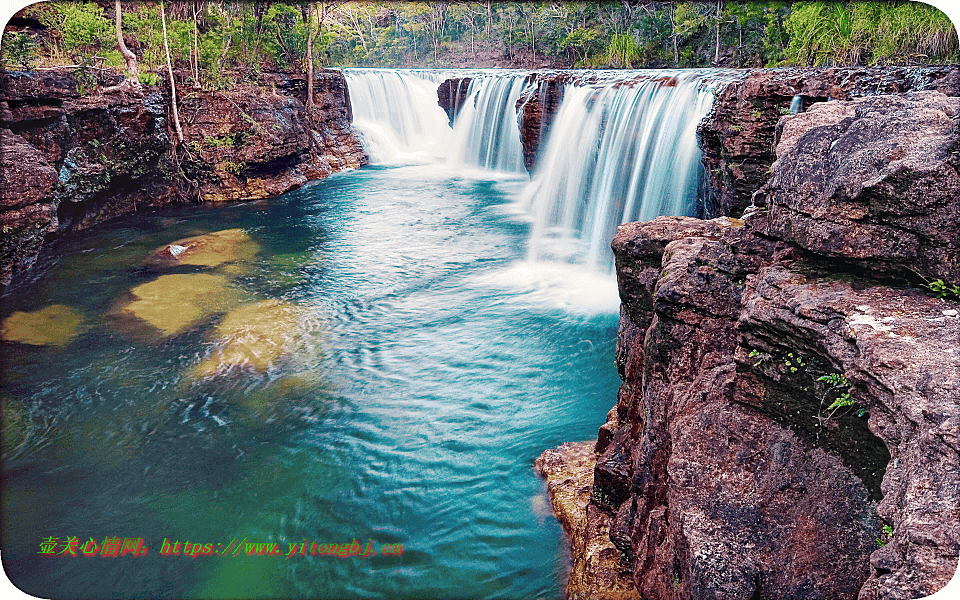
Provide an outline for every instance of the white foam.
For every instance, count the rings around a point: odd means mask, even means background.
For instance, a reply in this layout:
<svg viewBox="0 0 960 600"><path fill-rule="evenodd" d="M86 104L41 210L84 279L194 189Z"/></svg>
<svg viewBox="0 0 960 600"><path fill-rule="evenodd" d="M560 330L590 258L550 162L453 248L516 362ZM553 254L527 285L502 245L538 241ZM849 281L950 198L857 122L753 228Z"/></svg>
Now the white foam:
<svg viewBox="0 0 960 600"><path fill-rule="evenodd" d="M513 293L508 301L517 302L535 307L543 307L562 310L578 314L618 313L620 302L616 279L613 275L599 274L584 266L568 264L524 261L515 263L504 269L478 277L475 282L480 285L501 289Z"/></svg>

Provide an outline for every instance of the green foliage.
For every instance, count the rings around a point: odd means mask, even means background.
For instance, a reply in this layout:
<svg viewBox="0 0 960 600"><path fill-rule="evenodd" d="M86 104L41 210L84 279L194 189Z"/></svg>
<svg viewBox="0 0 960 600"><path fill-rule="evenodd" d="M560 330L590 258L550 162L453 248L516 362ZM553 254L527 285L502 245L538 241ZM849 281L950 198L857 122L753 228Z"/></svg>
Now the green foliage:
<svg viewBox="0 0 960 600"><path fill-rule="evenodd" d="M29 34L18 32L4 32L0 46L0 63L5 68L13 67L25 71L30 70L37 57L37 44Z"/></svg>
<svg viewBox="0 0 960 600"><path fill-rule="evenodd" d="M641 51L633 36L629 34L618 34L613 36L607 50L607 55L611 63L621 68L633 68L633 64L641 55Z"/></svg>
<svg viewBox="0 0 960 600"><path fill-rule="evenodd" d="M889 525L884 525L881 534L876 539L877 544L881 547L884 547L889 541L893 534L893 527Z"/></svg>
<svg viewBox="0 0 960 600"><path fill-rule="evenodd" d="M800 369L804 368L806 364L802 356L798 353L789 352L783 364L788 368L791 373L796 373Z"/></svg>
<svg viewBox="0 0 960 600"><path fill-rule="evenodd" d="M956 285L951 285L945 282L941 279L935 279L922 284L931 291L938 298L946 298L953 297L953 299L960 300L960 286Z"/></svg>
<svg viewBox="0 0 960 600"><path fill-rule="evenodd" d="M729 2L446 2L316 1L316 10L309 15L306 3L226 1L170 4L167 17L169 44L176 68L190 73L196 61L201 86L217 89L255 78L265 69L305 70L307 37L314 32L314 59L323 65L404 67L457 65L471 67L471 61L515 60L524 64L613 68L808 65L950 62L960 60L956 32L946 15L922 3L877 1ZM104 65L123 67L113 30L110 3L60 1L33 10L49 28L48 46L36 47L31 38L9 33L3 38L2 64L28 68L37 54L47 63L69 60L76 64L98 55ZM131 3L122 16L124 32L144 71L155 70L165 64L158 3Z"/></svg>
<svg viewBox="0 0 960 600"><path fill-rule="evenodd" d="M916 2L832 2L817 1L795 3L785 24L791 40L786 55L786 63L802 65L850 65L928 61L949 62L958 58L957 34L949 18L936 8Z"/></svg>
<svg viewBox="0 0 960 600"><path fill-rule="evenodd" d="M95 54L103 49L113 47L113 28L110 23L103 15L103 9L96 4L83 2L59 2L52 5L55 10L46 12L44 19L48 27L55 27L60 33L64 50L78 61Z"/></svg>
<svg viewBox="0 0 960 600"><path fill-rule="evenodd" d="M141 84L149 86L155 86L159 85L161 81L161 77L153 72L138 71L138 79Z"/></svg>

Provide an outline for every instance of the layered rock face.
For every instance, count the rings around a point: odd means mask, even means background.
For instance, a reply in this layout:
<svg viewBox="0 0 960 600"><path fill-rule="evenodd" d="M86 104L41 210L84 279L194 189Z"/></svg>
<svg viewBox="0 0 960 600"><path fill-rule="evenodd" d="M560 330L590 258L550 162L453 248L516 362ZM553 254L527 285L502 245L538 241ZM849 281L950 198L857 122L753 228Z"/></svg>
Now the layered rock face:
<svg viewBox="0 0 960 600"><path fill-rule="evenodd" d="M601 598L762 598L899 599L925 596L946 585L956 570L960 541L960 302L924 293L919 276L957 283L960 152L960 99L928 92L817 104L806 113L784 118L771 176L744 219L719 218L709 221L672 217L621 226L613 243L622 303L617 362L623 384L594 448L596 464L587 480L582 447L569 446L545 453L537 465L549 481L555 507L581 548L595 549L583 560L575 561L567 596Z"/></svg>
<svg viewBox="0 0 960 600"><path fill-rule="evenodd" d="M705 200L704 213L709 218L725 215L739 216L750 202L751 194L765 183L775 156L776 122L789 111L793 97L799 95L805 108L828 99L848 100L858 97L926 90L939 91L949 96L960 96L960 67L954 65L941 67L893 67L806 69L759 69L747 71L739 81L725 87L715 100L713 110L698 128L704 163L708 171L710 194Z"/></svg>
<svg viewBox="0 0 960 600"><path fill-rule="evenodd" d="M110 88L123 78L106 75L102 88L83 94L73 73L52 71L41 73L0 73L0 222L3 226L3 239L0 243L0 287L8 284L14 274L29 267L47 234L85 227L140 208L178 202L253 199L271 197L336 171L365 164L366 157L350 126L352 117L344 78L340 73L325 71L316 74L314 118L308 119L303 102L307 89L303 76L266 73L258 86L246 85L215 92L179 89L184 145L174 146L168 91L162 88Z"/></svg>

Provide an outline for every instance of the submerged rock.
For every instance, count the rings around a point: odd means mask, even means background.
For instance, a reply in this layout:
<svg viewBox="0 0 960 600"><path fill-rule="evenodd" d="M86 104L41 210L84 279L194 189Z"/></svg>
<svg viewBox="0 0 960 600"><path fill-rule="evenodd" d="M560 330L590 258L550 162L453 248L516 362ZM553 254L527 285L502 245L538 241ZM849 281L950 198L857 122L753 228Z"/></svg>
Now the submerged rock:
<svg viewBox="0 0 960 600"><path fill-rule="evenodd" d="M298 320L298 312L296 306L276 300L266 300L255 304L241 307L230 312L216 328L213 335L217 342L217 347L208 358L191 370L190 378L208 377L228 372L236 368L248 369L258 372L264 372L285 354Z"/></svg>
<svg viewBox="0 0 960 600"><path fill-rule="evenodd" d="M259 252L259 246L243 229L229 229L178 240L152 252L146 262L154 266L165 267L180 265L189 265L213 267L226 263L250 260Z"/></svg>
<svg viewBox="0 0 960 600"><path fill-rule="evenodd" d="M164 275L152 281L133 288L131 292L135 299L123 306L121 310L147 323L157 329L165 336L183 332L190 327L215 314L225 312L237 304L242 297L242 292L233 286L227 277L219 275L202 273L198 274L176 274Z"/></svg>
<svg viewBox="0 0 960 600"><path fill-rule="evenodd" d="M55 346L66 346L81 332L84 322L84 317L72 308L64 305L53 305L34 312L15 312L3 321L0 339L40 346L50 345Z"/></svg>

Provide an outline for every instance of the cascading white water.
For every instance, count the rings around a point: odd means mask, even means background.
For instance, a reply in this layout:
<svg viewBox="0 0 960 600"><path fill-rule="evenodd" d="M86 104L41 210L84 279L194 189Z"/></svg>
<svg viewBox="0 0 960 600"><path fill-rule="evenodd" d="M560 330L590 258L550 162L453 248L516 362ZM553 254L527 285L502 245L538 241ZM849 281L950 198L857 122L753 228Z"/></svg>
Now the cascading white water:
<svg viewBox="0 0 960 600"><path fill-rule="evenodd" d="M486 75L474 76L469 85L466 99L457 114L454 126L454 138L451 165L474 166L490 170L510 172L525 172L516 108L517 101L524 88L527 77L526 72L506 75Z"/></svg>
<svg viewBox="0 0 960 600"><path fill-rule="evenodd" d="M344 70L347 80L354 116L354 126L363 139L364 147L374 164L416 164L433 163L511 173L525 173L516 109L517 100L523 89L527 73L510 72L506 74L487 71L449 71L358 69ZM441 82L450 77L471 79L463 105L458 112L452 130L445 112L438 104L437 89Z"/></svg>
<svg viewBox="0 0 960 600"><path fill-rule="evenodd" d="M345 69L353 113L353 125L362 138L365 150L374 164L419 164L439 162L447 153L451 132L446 114L437 101L438 73L374 69Z"/></svg>
<svg viewBox="0 0 960 600"><path fill-rule="evenodd" d="M588 271L606 275L612 272L612 255L608 247L618 224L665 215L690 215L695 211L701 166L695 128L711 107L714 86L726 77L718 71L622 71L581 73L581 83L567 83L559 110L542 141L537 169L521 197L521 205L533 220L527 262L582 265ZM440 164L514 174L525 173L516 104L529 79L529 72L478 70L442 71L405 71L374 69L345 69L354 113L354 122L372 162L382 164ZM437 86L447 78L472 79L452 129L437 99ZM550 89L541 85L541 98Z"/></svg>
<svg viewBox="0 0 960 600"><path fill-rule="evenodd" d="M541 153L537 169L521 201L533 218L528 257L529 261L569 262L607 273L613 267L609 245L619 223L648 220L660 215L689 215L695 211L700 164L695 128L711 107L713 72L637 72L597 84L568 86Z"/></svg>

